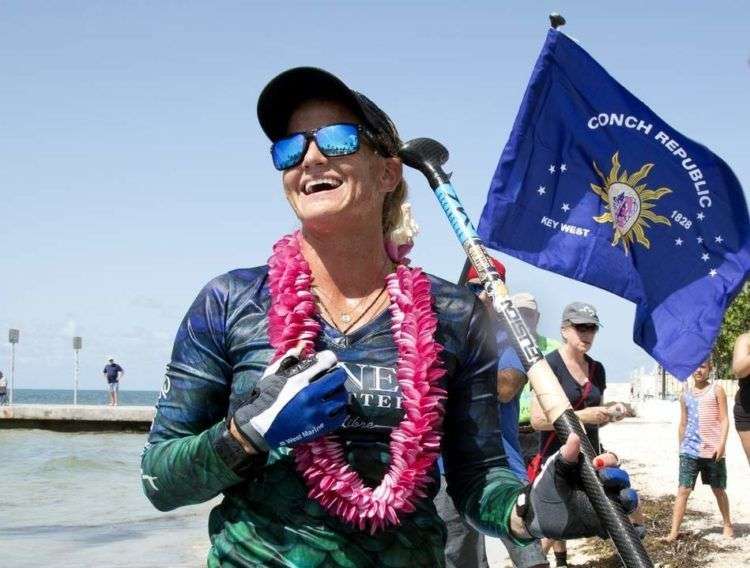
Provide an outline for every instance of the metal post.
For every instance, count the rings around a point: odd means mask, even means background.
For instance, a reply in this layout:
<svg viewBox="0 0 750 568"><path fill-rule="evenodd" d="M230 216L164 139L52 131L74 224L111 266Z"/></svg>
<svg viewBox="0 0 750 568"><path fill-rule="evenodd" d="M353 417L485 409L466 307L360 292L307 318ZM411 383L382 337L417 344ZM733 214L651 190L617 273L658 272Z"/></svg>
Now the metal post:
<svg viewBox="0 0 750 568"><path fill-rule="evenodd" d="M666 371L664 367L660 367L661 371L662 384L661 393L661 399L664 400L666 399Z"/></svg>
<svg viewBox="0 0 750 568"><path fill-rule="evenodd" d="M19 340L20 333L18 329L9 329L8 339L11 346L11 378L10 385L9 404L13 406L15 383L15 346Z"/></svg>
<svg viewBox="0 0 750 568"><path fill-rule="evenodd" d="M73 337L74 361L74 405L77 405L77 394L79 382L79 352L82 347L82 337Z"/></svg>
<svg viewBox="0 0 750 568"><path fill-rule="evenodd" d="M73 400L74 405L77 405L77 394L79 379L79 351L75 349L74 354L74 402Z"/></svg>
<svg viewBox="0 0 750 568"><path fill-rule="evenodd" d="M9 403L12 407L14 398L15 378L15 343L11 343L11 377L10 384Z"/></svg>

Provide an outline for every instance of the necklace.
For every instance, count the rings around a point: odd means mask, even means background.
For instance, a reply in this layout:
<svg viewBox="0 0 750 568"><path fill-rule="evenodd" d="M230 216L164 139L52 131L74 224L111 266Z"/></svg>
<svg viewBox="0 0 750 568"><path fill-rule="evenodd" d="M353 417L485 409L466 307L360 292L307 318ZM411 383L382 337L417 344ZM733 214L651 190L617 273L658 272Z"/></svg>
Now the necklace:
<svg viewBox="0 0 750 568"><path fill-rule="evenodd" d="M362 311L355 321L352 321L353 316L369 296L366 296L360 299L355 306L346 313L340 312L339 320L345 324L352 323L343 331L337 323L330 310L325 304L320 296L316 293L319 303L324 312L328 315L330 320L334 327L343 334L354 326L373 306L380 298L385 290L385 284L377 297ZM334 303L331 298L320 286L313 286L314 289L321 294L328 300L329 305ZM381 273L386 266L388 261L387 255L381 267Z"/></svg>
<svg viewBox="0 0 750 568"><path fill-rule="evenodd" d="M340 328L330 311L326 306L321 297L317 296L318 303L336 329L344 335L351 329L373 308L383 295L386 290L386 286L385 284L378 294L352 322L352 316L348 314L342 313L339 319L344 323L350 324L344 329ZM330 298L318 286L313 286L313 288L319 291L330 301ZM354 314L356 310L367 297L366 295L355 307Z"/></svg>
<svg viewBox="0 0 750 568"><path fill-rule="evenodd" d="M341 440L335 435L326 436L293 448L296 465L308 488L308 497L315 500L329 513L363 530L369 528L371 533L400 523L399 514L413 512L419 499L425 495L425 488L431 479L430 472L440 452L440 438L445 392L438 383L445 372L438 357L442 347L434 339L438 319L433 311L429 280L421 269L402 265L386 277L386 289L390 299L391 327L398 354L396 375L403 397L404 419L390 434L390 465L379 486L375 489L368 487L346 461ZM298 232L279 239L268 262L271 303L269 311L269 338L277 359L290 348L301 344L304 356L311 354L322 325L315 319L315 298L311 291L312 277L309 266L302 255L299 243L300 236Z"/></svg>

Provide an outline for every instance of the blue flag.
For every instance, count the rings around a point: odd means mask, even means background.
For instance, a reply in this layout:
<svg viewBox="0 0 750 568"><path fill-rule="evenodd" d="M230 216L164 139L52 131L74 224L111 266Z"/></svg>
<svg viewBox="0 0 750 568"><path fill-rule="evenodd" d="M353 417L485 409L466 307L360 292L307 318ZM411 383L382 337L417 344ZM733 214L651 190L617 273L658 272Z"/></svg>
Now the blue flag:
<svg viewBox="0 0 750 568"><path fill-rule="evenodd" d="M493 178L477 231L488 245L534 265L612 292L637 304L633 340L678 378L685 379L709 354L722 321L724 311L750 273L750 223L741 185L729 167L707 148L677 132L613 78L595 60L567 36L551 28L534 69L511 134Z"/></svg>

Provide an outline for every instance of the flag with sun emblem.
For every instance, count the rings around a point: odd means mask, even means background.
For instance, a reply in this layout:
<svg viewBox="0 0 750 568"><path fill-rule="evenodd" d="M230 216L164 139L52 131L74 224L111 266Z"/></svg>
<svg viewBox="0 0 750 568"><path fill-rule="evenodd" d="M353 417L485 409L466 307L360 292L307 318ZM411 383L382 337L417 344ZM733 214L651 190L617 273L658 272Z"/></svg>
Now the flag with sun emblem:
<svg viewBox="0 0 750 568"><path fill-rule="evenodd" d="M743 190L730 168L710 150L677 132L613 78L591 56L561 32L551 29L534 69L511 134L493 178L477 231L488 245L537 266L606 289L637 304L633 339L675 376L685 379L710 352L727 306L750 273L750 225Z"/></svg>

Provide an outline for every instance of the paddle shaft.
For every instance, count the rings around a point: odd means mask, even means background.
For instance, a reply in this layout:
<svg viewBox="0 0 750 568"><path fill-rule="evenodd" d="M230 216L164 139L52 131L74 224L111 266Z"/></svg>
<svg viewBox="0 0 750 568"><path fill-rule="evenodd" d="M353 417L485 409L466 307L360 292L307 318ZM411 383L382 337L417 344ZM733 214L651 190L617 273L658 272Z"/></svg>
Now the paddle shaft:
<svg viewBox="0 0 750 568"><path fill-rule="evenodd" d="M427 178L454 231L491 299L493 307L525 369L532 387L547 417L553 424L559 440L563 444L571 433L576 433L581 441L581 451L585 457L581 466L581 479L583 488L600 520L612 539L625 568L647 568L653 565L642 543L621 507L607 497L592 463L596 453L586 434L581 422L575 414L559 382L538 348L535 338L508 297L508 291L496 270L449 180L440 167L430 169L436 172L435 179Z"/></svg>

